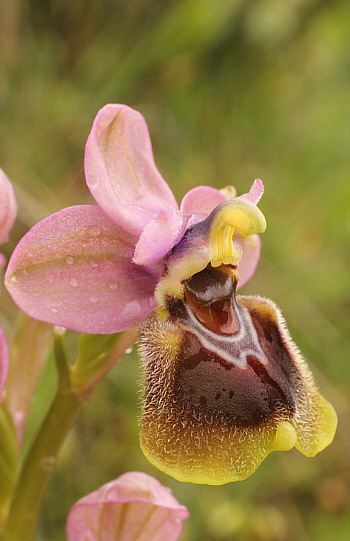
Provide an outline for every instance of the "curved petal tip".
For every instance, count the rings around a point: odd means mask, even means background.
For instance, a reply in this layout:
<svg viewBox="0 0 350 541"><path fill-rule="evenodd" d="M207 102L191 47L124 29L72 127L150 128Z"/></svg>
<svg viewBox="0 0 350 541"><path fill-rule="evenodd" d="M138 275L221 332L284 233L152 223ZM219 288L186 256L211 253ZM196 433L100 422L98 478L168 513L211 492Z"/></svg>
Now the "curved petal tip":
<svg viewBox="0 0 350 541"><path fill-rule="evenodd" d="M264 191L264 187L262 182L260 179L256 179L253 184L248 193L244 194L240 197L248 200L252 203L256 205L257 205L260 200L262 196Z"/></svg>

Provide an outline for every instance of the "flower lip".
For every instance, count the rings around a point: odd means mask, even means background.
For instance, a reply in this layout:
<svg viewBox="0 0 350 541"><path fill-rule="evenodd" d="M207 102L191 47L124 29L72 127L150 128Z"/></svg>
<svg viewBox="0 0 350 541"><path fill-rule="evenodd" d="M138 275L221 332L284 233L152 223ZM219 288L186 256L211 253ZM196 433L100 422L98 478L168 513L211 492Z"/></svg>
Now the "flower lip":
<svg viewBox="0 0 350 541"><path fill-rule="evenodd" d="M258 297L238 297L233 303L239 329L227 335L219 334L206 317L198 318L198 310L193 311L187 306L185 301L179 298L168 304L170 315L166 320L152 315L141 326L140 353L145 369L145 391L141 429L141 446L147 458L160 469L182 481L211 484L221 484L244 479L253 473L265 457L273 451L289 450L294 446L307 456L313 456L327 446L333 439L337 423L336 415L333 408L318 392L306 364L290 339L280 312L272 302ZM208 268L211 272L221 272L221 267L212 269ZM193 282L191 292L197 286Z"/></svg>

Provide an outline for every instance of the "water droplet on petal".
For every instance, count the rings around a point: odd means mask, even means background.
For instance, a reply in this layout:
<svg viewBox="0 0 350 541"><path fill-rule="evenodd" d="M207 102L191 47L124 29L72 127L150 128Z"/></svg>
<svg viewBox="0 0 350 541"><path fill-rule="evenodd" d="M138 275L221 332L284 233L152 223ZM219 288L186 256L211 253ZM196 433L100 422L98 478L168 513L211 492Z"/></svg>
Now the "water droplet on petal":
<svg viewBox="0 0 350 541"><path fill-rule="evenodd" d="M71 256L67 256L66 259L66 263L69 264L73 264L74 262L74 258Z"/></svg>
<svg viewBox="0 0 350 541"><path fill-rule="evenodd" d="M113 290L117 289L118 285L117 282L113 281L111 281L107 284L109 289Z"/></svg>
<svg viewBox="0 0 350 541"><path fill-rule="evenodd" d="M51 307L49 308L51 312L55 314L58 313L58 309L54 307Z"/></svg>
<svg viewBox="0 0 350 541"><path fill-rule="evenodd" d="M90 174L88 180L89 185L92 186L96 185L98 180L96 176L92 174Z"/></svg>
<svg viewBox="0 0 350 541"><path fill-rule="evenodd" d="M44 457L41 461L41 465L42 469L50 471L52 471L55 465L56 461L56 457L52 456L48 456L50 457Z"/></svg>
<svg viewBox="0 0 350 541"><path fill-rule="evenodd" d="M94 541L96 539L90 531L85 531L87 532L84 532L82 539L82 541Z"/></svg>
<svg viewBox="0 0 350 541"><path fill-rule="evenodd" d="M78 286L78 282L77 279L73 278L71 278L69 282L72 287L76 287Z"/></svg>
<svg viewBox="0 0 350 541"><path fill-rule="evenodd" d="M130 347L125 350L125 354L129 354L132 353L133 349L134 348Z"/></svg>

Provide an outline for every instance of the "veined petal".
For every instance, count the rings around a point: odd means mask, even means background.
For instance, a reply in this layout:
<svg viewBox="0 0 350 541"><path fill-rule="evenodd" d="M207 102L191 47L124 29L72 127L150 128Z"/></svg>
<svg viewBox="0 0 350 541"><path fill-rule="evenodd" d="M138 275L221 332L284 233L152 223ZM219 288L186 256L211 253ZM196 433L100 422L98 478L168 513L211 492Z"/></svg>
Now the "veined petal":
<svg viewBox="0 0 350 541"><path fill-rule="evenodd" d="M181 214L179 211L167 211L162 210L148 223L141 235L137 244L134 256L134 262L143 265L149 265L158 261L166 255L181 239L185 232L189 217Z"/></svg>
<svg viewBox="0 0 350 541"><path fill-rule="evenodd" d="M81 332L92 333L112 333L124 330L139 324L151 310L153 301L153 293L161 269L138 266L132 263L132 259L136 238L122 229L110 220L97 206L77 206L62 210L39 223L25 235L16 248L9 263L5 279L7 288L18 306L31 317Z"/></svg>
<svg viewBox="0 0 350 541"><path fill-rule="evenodd" d="M0 244L7 241L9 233L12 227L16 217L17 209L17 204L13 188L11 183L9 179L2 169L0 169Z"/></svg>
<svg viewBox="0 0 350 541"><path fill-rule="evenodd" d="M178 503L171 493L170 489L165 488L155 479L143 473L137 472L130 472L125 474L78 501L72 509L68 517L67 526L67 536L70 541L109 541L113 539L120 541L177 541L182 531L182 523L189 515L187 509Z"/></svg>
<svg viewBox="0 0 350 541"><path fill-rule="evenodd" d="M113 221L130 233L139 236L146 225L161 209L177 210L178 206L172 192L160 174L154 162L152 147L146 122L140 113L124 105L110 104L101 109L97 115L86 145L85 158L85 171L87 183L92 194L99 205Z"/></svg>
<svg viewBox="0 0 350 541"><path fill-rule="evenodd" d="M2 330L0 327L0 404L3 400L2 389L3 389L6 379L8 371L9 359L8 354L8 350L5 338Z"/></svg>

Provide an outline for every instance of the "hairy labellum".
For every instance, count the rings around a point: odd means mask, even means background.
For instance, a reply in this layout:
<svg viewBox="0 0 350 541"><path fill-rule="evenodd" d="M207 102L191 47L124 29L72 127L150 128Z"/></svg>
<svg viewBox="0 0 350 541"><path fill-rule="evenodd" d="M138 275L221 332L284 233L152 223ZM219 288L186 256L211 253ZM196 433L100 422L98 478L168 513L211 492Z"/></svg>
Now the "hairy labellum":
<svg viewBox="0 0 350 541"><path fill-rule="evenodd" d="M271 301L257 297L235 297L236 275L234 266L228 264L214 267L210 264L186 282L182 298L169 296L164 300L166 311L152 313L142 326L140 334L140 352L144 367L145 390L141 428L141 446L147 458L160 469L182 481L215 484L244 479L254 472L263 459L273 450L287 450L295 446L307 456L314 456L332 441L336 425L336 416L332 406L318 393L308 367L290 338L280 311Z"/></svg>

